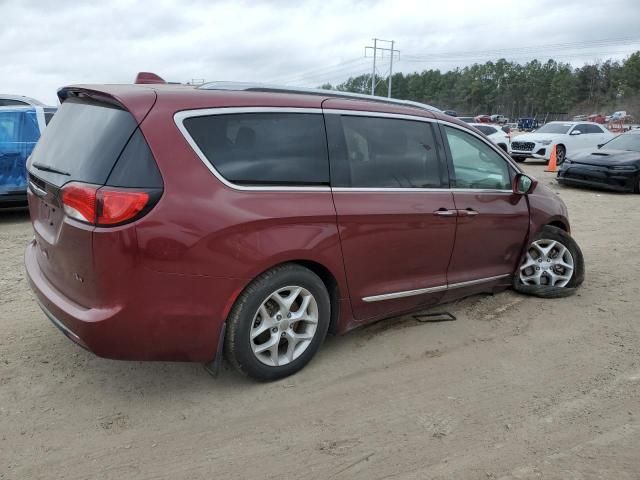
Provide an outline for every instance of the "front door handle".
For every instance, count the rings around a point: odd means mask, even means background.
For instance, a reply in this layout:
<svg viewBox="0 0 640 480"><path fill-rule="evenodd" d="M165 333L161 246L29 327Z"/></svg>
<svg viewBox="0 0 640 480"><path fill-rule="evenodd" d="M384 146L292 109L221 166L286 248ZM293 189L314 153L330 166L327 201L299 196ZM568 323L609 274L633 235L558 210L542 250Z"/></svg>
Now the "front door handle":
<svg viewBox="0 0 640 480"><path fill-rule="evenodd" d="M461 216L476 216L480 213L470 208L468 208L463 210L458 210L458 215Z"/></svg>
<svg viewBox="0 0 640 480"><path fill-rule="evenodd" d="M455 210L450 210L445 208L441 208L433 212L434 215L440 216L444 216L448 217L457 216L457 211Z"/></svg>

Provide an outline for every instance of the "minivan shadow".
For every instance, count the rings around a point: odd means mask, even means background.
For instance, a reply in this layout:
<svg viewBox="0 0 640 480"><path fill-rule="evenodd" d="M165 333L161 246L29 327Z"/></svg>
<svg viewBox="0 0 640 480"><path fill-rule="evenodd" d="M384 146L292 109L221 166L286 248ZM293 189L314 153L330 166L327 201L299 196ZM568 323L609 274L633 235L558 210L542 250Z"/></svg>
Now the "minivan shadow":
<svg viewBox="0 0 640 480"><path fill-rule="evenodd" d="M421 321L414 317L435 312L451 311L455 314L459 309L475 305L493 294L481 293L463 299L412 313L384 319L365 325L339 336L329 335L312 363L296 375L272 382L260 382L247 377L237 372L231 365L224 361L218 370L218 375L214 377L205 370L202 364L186 362L156 362L111 360L98 357L65 339L64 353L57 353L77 359L70 365L65 365L76 377L83 376L80 384L100 389L106 395L128 397L132 391L142 393L147 400L155 398L160 401L168 396L186 396L204 394L234 395L240 391L244 392L256 389L287 388L307 383L308 379L307 375L312 369L321 368L322 362L327 362L329 375L343 376L344 370L340 369L338 374L331 364L335 364L335 359L349 354L355 349L365 347L371 342L375 342L390 331L398 331L440 322ZM323 381L332 381L326 377Z"/></svg>

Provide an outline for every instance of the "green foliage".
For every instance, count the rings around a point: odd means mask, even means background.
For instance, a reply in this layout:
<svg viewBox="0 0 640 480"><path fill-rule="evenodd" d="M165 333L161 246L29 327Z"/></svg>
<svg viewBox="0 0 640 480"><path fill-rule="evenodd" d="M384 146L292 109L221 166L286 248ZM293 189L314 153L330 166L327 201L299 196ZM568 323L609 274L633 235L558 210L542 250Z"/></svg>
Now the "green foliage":
<svg viewBox="0 0 640 480"><path fill-rule="evenodd" d="M522 116L542 116L548 112L575 112L580 108L585 110L577 113L590 114L615 105L624 104L624 98L632 98L640 93L640 52L636 52L621 63L609 60L603 63L588 64L574 70L569 64L549 60L543 63L537 60L522 64L500 60L483 64L476 64L446 72L438 70L426 70L420 73L394 74L392 84L392 94L394 98L405 99L432 104L441 108L457 110L459 114L475 115L479 114L500 113L514 118ZM371 87L371 75L360 75L336 86L337 90L369 94ZM378 78L375 95L386 96L387 92L386 78Z"/></svg>

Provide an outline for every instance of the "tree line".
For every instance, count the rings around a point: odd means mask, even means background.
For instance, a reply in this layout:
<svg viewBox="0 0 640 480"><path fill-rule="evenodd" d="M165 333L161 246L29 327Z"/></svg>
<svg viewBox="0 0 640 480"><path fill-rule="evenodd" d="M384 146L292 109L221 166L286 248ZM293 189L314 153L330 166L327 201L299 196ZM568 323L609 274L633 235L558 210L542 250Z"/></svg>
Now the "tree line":
<svg viewBox="0 0 640 480"><path fill-rule="evenodd" d="M392 97L426 103L445 109L456 110L459 115L470 115L499 113L514 118L525 116L536 116L540 118L548 113L569 115L599 113L610 113L614 110L626 110L636 118L640 119L640 50L621 62L609 60L574 68L569 64L550 59L544 63L536 60L521 64L502 59L442 72L438 70L425 70L419 73L395 73L392 78ZM338 85L324 84L321 88L368 94L371 88L371 74L352 77ZM387 96L387 79L379 77L375 91L376 95Z"/></svg>

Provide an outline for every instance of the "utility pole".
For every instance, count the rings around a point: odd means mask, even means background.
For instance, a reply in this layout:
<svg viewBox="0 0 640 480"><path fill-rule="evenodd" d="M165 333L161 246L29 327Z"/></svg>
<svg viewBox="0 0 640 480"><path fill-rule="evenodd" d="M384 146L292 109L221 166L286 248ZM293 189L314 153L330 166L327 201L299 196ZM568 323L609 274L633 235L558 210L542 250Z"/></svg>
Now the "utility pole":
<svg viewBox="0 0 640 480"><path fill-rule="evenodd" d="M371 82L371 95L374 96L375 94L375 88L376 80L375 82L376 72L376 68L377 46L377 40L378 39L374 38L373 57L373 66ZM365 56L366 54L366 47L365 49Z"/></svg>
<svg viewBox="0 0 640 480"><path fill-rule="evenodd" d="M393 67L394 47L394 43L395 43L392 39L391 44L391 48L390 63L389 67L388 88L388 98L391 98L392 76L393 74Z"/></svg>
<svg viewBox="0 0 640 480"><path fill-rule="evenodd" d="M376 63L378 51L382 52L382 56L384 56L384 52L390 52L388 79L388 97L391 98L391 89L393 69L394 54L398 54L398 59L399 57L400 51L394 49L395 42L393 41L374 38L373 41L373 46L365 46L365 57L367 57L367 53L369 49L373 50L373 65L371 81L371 95L375 96L375 88L377 83L376 76ZM383 42L390 44L390 48L379 47L377 42Z"/></svg>

